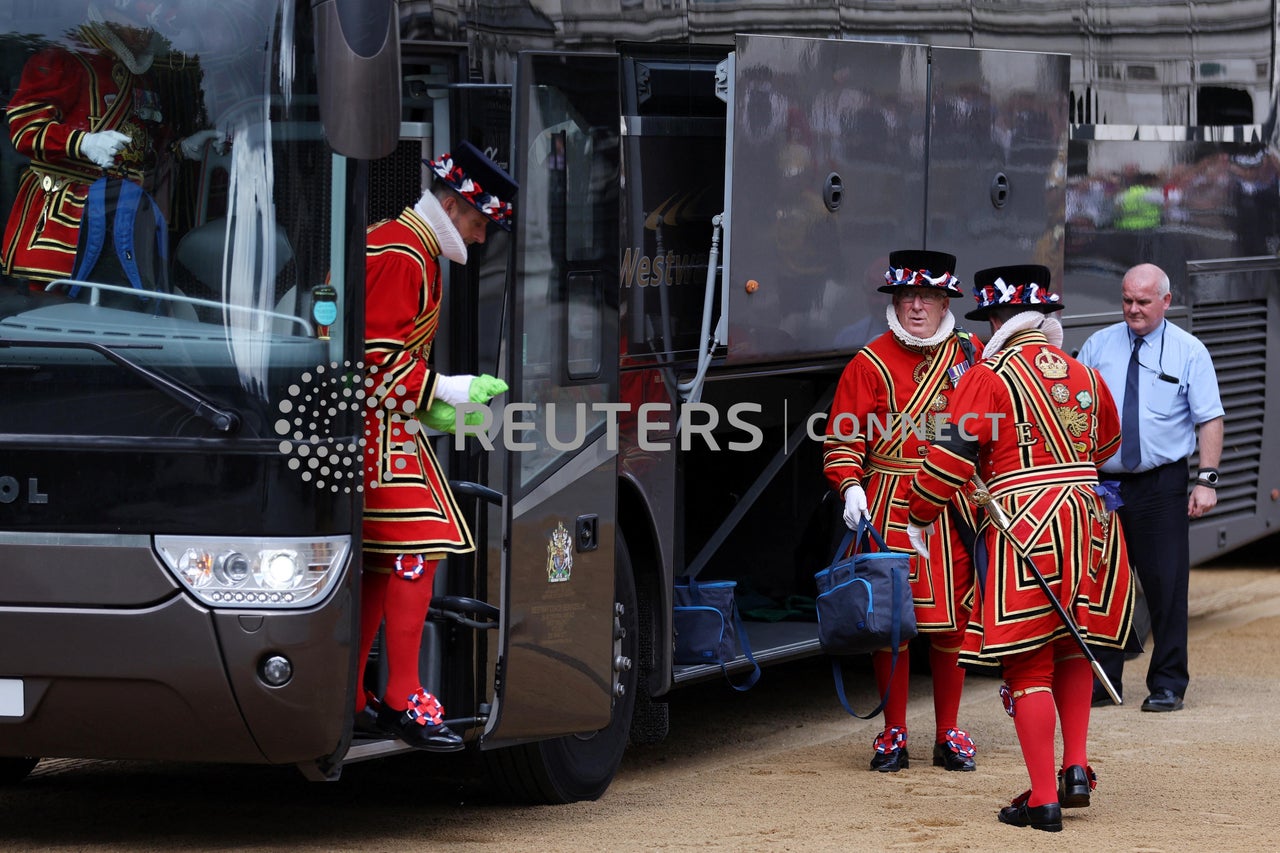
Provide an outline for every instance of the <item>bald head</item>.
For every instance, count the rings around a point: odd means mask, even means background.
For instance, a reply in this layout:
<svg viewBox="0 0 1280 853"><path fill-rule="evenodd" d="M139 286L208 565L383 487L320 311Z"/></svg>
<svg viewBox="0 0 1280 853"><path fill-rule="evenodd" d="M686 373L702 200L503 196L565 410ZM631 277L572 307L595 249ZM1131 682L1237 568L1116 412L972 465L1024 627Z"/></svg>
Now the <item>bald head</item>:
<svg viewBox="0 0 1280 853"><path fill-rule="evenodd" d="M1159 327L1171 302L1170 283L1167 274L1156 265L1147 263L1132 267L1125 275L1122 282L1122 301L1125 321L1135 335L1145 336Z"/></svg>

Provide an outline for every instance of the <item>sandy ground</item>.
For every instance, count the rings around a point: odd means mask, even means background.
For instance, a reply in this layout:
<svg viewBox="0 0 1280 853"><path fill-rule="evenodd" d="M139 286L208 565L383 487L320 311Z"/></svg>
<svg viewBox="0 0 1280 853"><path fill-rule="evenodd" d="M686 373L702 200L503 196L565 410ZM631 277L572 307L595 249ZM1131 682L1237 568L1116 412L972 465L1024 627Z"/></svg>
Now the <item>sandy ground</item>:
<svg viewBox="0 0 1280 853"><path fill-rule="evenodd" d="M866 769L878 723L849 718L836 702L828 668L821 659L768 669L758 687L743 695L715 682L678 692L671 700L672 734L662 745L631 749L614 783L601 800L556 807L519 808L464 801L418 782L414 755L349 767L339 783L302 783L291 770L211 769L102 762L84 767L43 763L23 785L0 791L0 848L8 850L429 850L578 851L685 850L917 850L1268 851L1280 849L1280 757L1280 568L1253 567L1195 569L1192 580L1191 683L1184 710L1168 714L1142 713L1146 656L1128 663L1124 686L1130 705L1094 710L1090 758L1101 779L1090 809L1065 811L1064 832L1051 834L997 823L997 810L1028 785L1013 730L997 695L998 681L973 677L967 685L959 719L979 743L978 771L948 774L925 759L894 775ZM914 673L908 724L926 745L933 720L928 678ZM849 677L855 706L873 707L869 674L855 671Z"/></svg>
<svg viewBox="0 0 1280 853"><path fill-rule="evenodd" d="M1214 568L1192 572L1191 684L1183 711L1165 714L1141 712L1147 656L1125 666L1126 705L1094 710L1091 728L1091 762L1101 778L1090 809L1066 810L1061 834L1004 826L995 819L1000 806L1029 786L1011 722L1002 709L996 679L970 679L959 717L980 745L977 772L949 773L924 760L895 775L866 770L878 724L849 718L823 690L804 690L805 700L822 704L796 709L792 684L768 670L754 697L722 696L713 713L718 725L733 726L722 705L752 705L746 725L730 736L704 727L706 694L672 699L672 738L660 747L633 751L617 781L601 802L571 806L544 826L523 821L508 843L548 849L574 849L576 839L601 849L927 850L1268 851L1279 849L1280 762L1274 753L1280 730L1280 570ZM908 725L928 744L933 722L928 677L913 673ZM804 670L831 692L828 671L820 664ZM863 691L854 708L873 708L871 693Z"/></svg>

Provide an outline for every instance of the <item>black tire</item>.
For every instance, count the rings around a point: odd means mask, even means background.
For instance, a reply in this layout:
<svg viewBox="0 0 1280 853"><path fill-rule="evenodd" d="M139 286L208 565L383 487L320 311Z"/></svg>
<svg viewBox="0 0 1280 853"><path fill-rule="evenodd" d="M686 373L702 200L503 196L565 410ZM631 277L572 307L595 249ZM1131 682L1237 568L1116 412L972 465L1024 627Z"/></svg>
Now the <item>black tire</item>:
<svg viewBox="0 0 1280 853"><path fill-rule="evenodd" d="M25 779L40 760L36 757L0 757L0 786L16 784Z"/></svg>
<svg viewBox="0 0 1280 853"><path fill-rule="evenodd" d="M658 593L655 586L657 574L647 570L642 577L637 578L638 614L638 656L633 660L637 671L636 694L629 739L632 746L653 745L661 742L667 737L670 726L669 707L667 702L655 699L649 693L650 677L656 667L659 656L657 652L657 621L654 616Z"/></svg>
<svg viewBox="0 0 1280 853"><path fill-rule="evenodd" d="M637 594L630 554L619 530L616 537L615 578L615 599L625 608L620 620L626 633L622 640L622 654L633 661L632 667L619 675L625 694L616 699L611 720L606 728L586 735L571 735L484 753L488 780L509 799L527 803L558 804L597 799L607 790L620 764L628 741L637 694L639 635Z"/></svg>

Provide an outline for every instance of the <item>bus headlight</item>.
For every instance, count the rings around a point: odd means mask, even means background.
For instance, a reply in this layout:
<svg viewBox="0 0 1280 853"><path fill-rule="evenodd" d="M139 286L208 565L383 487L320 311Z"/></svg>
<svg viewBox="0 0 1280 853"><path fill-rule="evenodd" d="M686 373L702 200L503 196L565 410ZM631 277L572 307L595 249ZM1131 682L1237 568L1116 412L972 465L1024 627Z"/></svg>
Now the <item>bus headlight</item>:
<svg viewBox="0 0 1280 853"><path fill-rule="evenodd" d="M181 552L174 566L180 579L192 588L207 587L213 579L212 568L213 562L209 554L193 548L188 548Z"/></svg>
<svg viewBox="0 0 1280 853"><path fill-rule="evenodd" d="M251 608L287 608L313 605L328 594L345 567L351 550L350 537L291 538L194 537L165 535L154 537L155 549L162 562L183 587L203 603L212 607Z"/></svg>
<svg viewBox="0 0 1280 853"><path fill-rule="evenodd" d="M249 559L243 554L237 551L232 550L222 553L215 562L215 573L218 580L229 586L241 586L250 576L251 569Z"/></svg>
<svg viewBox="0 0 1280 853"><path fill-rule="evenodd" d="M299 560L298 552L290 550L263 552L260 563L259 582L265 588L278 590L293 589L305 580L306 565Z"/></svg>

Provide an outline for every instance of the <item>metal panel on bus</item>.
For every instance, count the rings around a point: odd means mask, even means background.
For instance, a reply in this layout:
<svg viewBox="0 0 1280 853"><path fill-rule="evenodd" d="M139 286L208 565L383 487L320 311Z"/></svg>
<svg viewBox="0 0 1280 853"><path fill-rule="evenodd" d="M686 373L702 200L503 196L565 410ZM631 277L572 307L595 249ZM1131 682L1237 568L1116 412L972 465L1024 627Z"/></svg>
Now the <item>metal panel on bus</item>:
<svg viewBox="0 0 1280 853"><path fill-rule="evenodd" d="M1069 61L1068 55L934 47L931 58L931 121L928 166L927 238L930 248L958 255L957 273L968 290L975 270L995 265L1037 263L1049 266L1056 290L1062 283L1068 107Z"/></svg>
<svg viewBox="0 0 1280 853"><path fill-rule="evenodd" d="M609 430L601 405L617 400L618 216L618 61L616 55L522 54L518 71L516 139L510 163L521 186L517 197L515 278L510 324L510 402L523 410L507 409L501 420L522 427L499 435L506 467L505 552L501 567L502 611L494 707L483 738L490 745L603 729L612 719L614 690L614 535L616 488L616 425Z"/></svg>
<svg viewBox="0 0 1280 853"><path fill-rule="evenodd" d="M727 145L729 182L725 198L730 221L724 240L724 284L729 290L728 364L771 362L850 352L884 330L887 296L877 293L891 249L923 247L928 63L928 48L922 45L819 40L761 36L737 36Z"/></svg>

